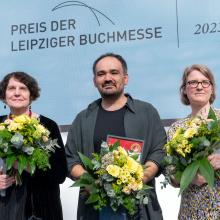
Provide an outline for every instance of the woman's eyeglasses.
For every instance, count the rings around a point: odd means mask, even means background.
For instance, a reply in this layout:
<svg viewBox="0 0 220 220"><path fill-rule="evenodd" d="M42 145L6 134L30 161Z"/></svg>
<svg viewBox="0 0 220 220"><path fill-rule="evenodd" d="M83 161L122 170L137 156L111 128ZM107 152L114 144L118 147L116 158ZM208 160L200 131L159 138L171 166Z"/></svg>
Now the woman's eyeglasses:
<svg viewBox="0 0 220 220"><path fill-rule="evenodd" d="M203 88L208 88L212 83L208 80L199 81L195 80L190 80L192 81L188 81L187 84L192 88L197 88L199 84L201 84Z"/></svg>

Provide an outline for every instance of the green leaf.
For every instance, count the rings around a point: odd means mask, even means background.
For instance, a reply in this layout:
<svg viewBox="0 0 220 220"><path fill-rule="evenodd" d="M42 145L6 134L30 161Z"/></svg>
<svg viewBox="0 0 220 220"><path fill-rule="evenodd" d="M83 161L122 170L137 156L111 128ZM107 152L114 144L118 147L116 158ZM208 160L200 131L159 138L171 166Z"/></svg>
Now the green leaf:
<svg viewBox="0 0 220 220"><path fill-rule="evenodd" d="M139 159L139 154L130 154L129 156L135 160L137 161L138 157Z"/></svg>
<svg viewBox="0 0 220 220"><path fill-rule="evenodd" d="M41 148L35 148L31 157L31 162L33 159L33 161L37 168L42 170L44 171L48 169L49 167L50 169L49 158L49 154Z"/></svg>
<svg viewBox="0 0 220 220"><path fill-rule="evenodd" d="M93 165L93 169L96 170L100 169L102 164L101 165L101 161L100 163L97 159L93 159L91 160Z"/></svg>
<svg viewBox="0 0 220 220"><path fill-rule="evenodd" d="M87 204L95 203L95 202L99 201L100 198L98 194L91 194L87 200L86 203Z"/></svg>
<svg viewBox="0 0 220 220"><path fill-rule="evenodd" d="M147 190L152 189L154 188L148 185L144 184L142 190ZM140 190L139 192L141 192Z"/></svg>
<svg viewBox="0 0 220 220"><path fill-rule="evenodd" d="M110 150L111 152L117 149L120 145L120 141L118 139L114 144L110 146Z"/></svg>
<svg viewBox="0 0 220 220"><path fill-rule="evenodd" d="M214 119L212 120L217 121L217 118L213 109L210 107L208 117L208 119Z"/></svg>
<svg viewBox="0 0 220 220"><path fill-rule="evenodd" d="M166 165L164 166L169 165L174 163L174 157L169 155L166 155L163 160L163 165Z"/></svg>
<svg viewBox="0 0 220 220"><path fill-rule="evenodd" d="M174 174L174 176L178 183L179 182L180 184L182 173L184 172L178 171Z"/></svg>
<svg viewBox="0 0 220 220"><path fill-rule="evenodd" d="M86 156L79 152L78 153L80 158L82 162L86 169L88 169L92 170L93 169L93 165L91 160Z"/></svg>
<svg viewBox="0 0 220 220"><path fill-rule="evenodd" d="M149 200L147 196L145 198L144 196L143 203L144 204L146 204L144 205L148 204L148 202Z"/></svg>
<svg viewBox="0 0 220 220"><path fill-rule="evenodd" d="M94 179L90 174L86 172L86 173L83 174L79 179L74 182L72 186L75 187L84 187L89 186L94 183L95 180Z"/></svg>
<svg viewBox="0 0 220 220"><path fill-rule="evenodd" d="M207 159L208 158L204 158L200 160L199 161L199 169L201 174L206 180L209 186L212 187L214 186L214 170L210 163Z"/></svg>
<svg viewBox="0 0 220 220"><path fill-rule="evenodd" d="M27 168L28 162L27 158L23 155L19 155L18 158L18 171L20 175L22 174L23 170Z"/></svg>
<svg viewBox="0 0 220 220"><path fill-rule="evenodd" d="M214 152L214 149L220 149L220 141L217 141L215 142L210 146Z"/></svg>
<svg viewBox="0 0 220 220"><path fill-rule="evenodd" d="M9 131L5 129L6 130L1 130L0 133L0 137L7 140L11 139L12 135Z"/></svg>
<svg viewBox="0 0 220 220"><path fill-rule="evenodd" d="M89 183L83 181L80 179L78 180L77 180L70 186L73 187L86 187L90 185L91 184L87 184Z"/></svg>
<svg viewBox="0 0 220 220"><path fill-rule="evenodd" d="M197 172L199 168L200 163L198 162L200 161L196 161L192 163L186 167L182 174L180 182L180 190L179 195L182 194L182 193L189 185L193 179Z"/></svg>
<svg viewBox="0 0 220 220"><path fill-rule="evenodd" d="M8 157L6 159L6 164L7 170L10 170L11 169L13 165L16 160L16 156L14 155L8 155Z"/></svg>
<svg viewBox="0 0 220 220"><path fill-rule="evenodd" d="M36 169L36 167L34 163L29 163L30 171L31 175L33 175Z"/></svg>
<svg viewBox="0 0 220 220"><path fill-rule="evenodd" d="M220 179L220 170L216 170L215 173L215 177L219 179Z"/></svg>

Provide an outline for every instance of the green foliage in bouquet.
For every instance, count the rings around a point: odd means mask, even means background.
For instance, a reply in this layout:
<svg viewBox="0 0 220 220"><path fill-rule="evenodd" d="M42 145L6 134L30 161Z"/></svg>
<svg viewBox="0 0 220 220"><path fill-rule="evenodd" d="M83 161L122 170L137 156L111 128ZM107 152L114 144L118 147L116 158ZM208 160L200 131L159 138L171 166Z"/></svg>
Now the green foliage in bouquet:
<svg viewBox="0 0 220 220"><path fill-rule="evenodd" d="M164 160L166 168L166 180L163 184L164 186L171 181L172 175L180 184L180 190L179 194L181 194L189 185L191 183L197 172L199 172L203 175L207 182L210 187L213 187L215 178L219 178L219 171L214 172L214 170L207 158L211 154L220 148L220 122L217 118L212 108L210 108L208 119L197 118L193 118L185 123L185 126L178 128L174 134L172 139L165 145L165 148L167 155Z"/></svg>
<svg viewBox="0 0 220 220"><path fill-rule="evenodd" d="M85 202L88 204L93 204L93 206L96 210L100 210L104 207L108 205L116 212L120 207L124 207L132 217L138 210L139 205L148 203L148 190L152 188L142 183L142 179L144 174L143 167L137 160L137 155L132 155L130 156L126 150L120 146L118 141L114 145L108 146L107 143L103 142L101 148L101 153L99 154L94 153L91 160L83 154L79 153L80 158L87 172L82 175L79 180L76 180L73 186L81 187L85 189L89 194L88 200Z"/></svg>
<svg viewBox="0 0 220 220"><path fill-rule="evenodd" d="M8 119L1 123L0 124L0 157L6 161L6 168L11 175L16 174L17 184L21 184L20 176L25 169L30 171L31 175L35 172L36 168L40 169L44 171L50 168L49 158L50 156L50 152L55 152L55 147L59 147L56 140L51 140L49 137L49 131L42 125L40 123L38 119L34 117L30 117L27 115L22 115L18 116L14 116L12 119ZM18 172L14 169L16 163Z"/></svg>

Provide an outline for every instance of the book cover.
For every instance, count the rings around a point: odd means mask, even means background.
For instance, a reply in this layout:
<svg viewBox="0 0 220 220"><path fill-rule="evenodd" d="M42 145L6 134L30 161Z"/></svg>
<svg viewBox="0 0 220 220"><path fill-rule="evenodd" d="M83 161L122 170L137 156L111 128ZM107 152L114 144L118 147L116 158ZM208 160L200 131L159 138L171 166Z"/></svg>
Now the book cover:
<svg viewBox="0 0 220 220"><path fill-rule="evenodd" d="M125 137L118 136L112 135L107 135L107 143L108 145L112 145L116 142L119 141L121 147L122 147L130 154L137 154L140 161L141 157L142 149L144 145L144 140L136 139Z"/></svg>

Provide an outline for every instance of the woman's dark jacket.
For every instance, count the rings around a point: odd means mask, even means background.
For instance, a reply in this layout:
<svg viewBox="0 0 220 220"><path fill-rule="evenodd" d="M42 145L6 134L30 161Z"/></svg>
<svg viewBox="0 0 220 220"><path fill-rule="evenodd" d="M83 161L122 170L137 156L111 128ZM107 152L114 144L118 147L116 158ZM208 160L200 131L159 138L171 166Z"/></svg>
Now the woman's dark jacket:
<svg viewBox="0 0 220 220"><path fill-rule="evenodd" d="M61 205L59 184L63 183L66 177L67 173L67 168L64 147L59 129L56 123L52 120L44 116L40 115L39 117L41 124L45 126L50 132L50 137L53 139L57 139L58 144L61 148L56 148L55 153L51 153L50 160L51 169L49 169L46 171L37 170L32 177L28 172L24 172L23 177L24 175L22 186L13 186L8 188L6 192L7 201L5 200L6 204L0 200L0 214L4 205L11 207L17 206L20 208L16 209L12 215L10 210L6 210L7 214L9 211L8 218L3 218L9 220L24 220L35 216L43 220L62 220L63 218ZM7 116L1 116L0 119L1 122L5 120Z"/></svg>

